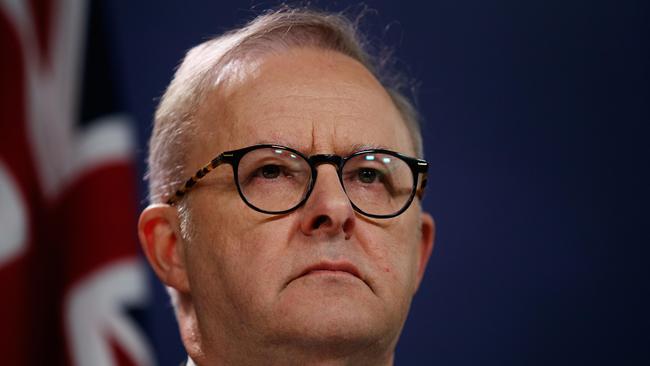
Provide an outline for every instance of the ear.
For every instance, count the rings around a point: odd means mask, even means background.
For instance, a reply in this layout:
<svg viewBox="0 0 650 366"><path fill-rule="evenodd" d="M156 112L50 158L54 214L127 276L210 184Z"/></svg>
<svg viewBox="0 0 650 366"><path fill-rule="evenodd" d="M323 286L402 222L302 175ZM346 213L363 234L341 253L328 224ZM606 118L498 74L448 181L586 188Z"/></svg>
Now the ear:
<svg viewBox="0 0 650 366"><path fill-rule="evenodd" d="M421 220L421 236L419 246L420 244L420 254L418 266L416 289L418 288L421 282L428 262L434 246L435 234L436 227L435 226L435 222L433 218L429 213L423 212Z"/></svg>
<svg viewBox="0 0 650 366"><path fill-rule="evenodd" d="M153 270L164 284L171 287L184 294L189 292L189 284L186 271L183 240L180 234L179 220L177 210L172 206L165 204L154 204L147 207L140 215L138 226L139 239L143 250Z"/></svg>

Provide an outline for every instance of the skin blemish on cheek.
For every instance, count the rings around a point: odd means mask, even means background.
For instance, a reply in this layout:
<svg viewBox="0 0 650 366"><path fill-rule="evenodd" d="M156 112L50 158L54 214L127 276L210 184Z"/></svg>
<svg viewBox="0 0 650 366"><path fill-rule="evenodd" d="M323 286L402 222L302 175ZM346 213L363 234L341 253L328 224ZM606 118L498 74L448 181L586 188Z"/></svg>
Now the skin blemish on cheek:
<svg viewBox="0 0 650 366"><path fill-rule="evenodd" d="M386 267L384 267L384 272L389 273L391 271L390 268Z"/></svg>

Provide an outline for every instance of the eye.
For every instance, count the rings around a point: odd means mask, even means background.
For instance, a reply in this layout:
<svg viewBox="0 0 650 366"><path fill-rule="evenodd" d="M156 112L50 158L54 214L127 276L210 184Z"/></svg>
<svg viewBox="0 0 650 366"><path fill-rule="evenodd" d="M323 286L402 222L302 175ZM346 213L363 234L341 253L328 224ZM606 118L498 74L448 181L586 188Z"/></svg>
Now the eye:
<svg viewBox="0 0 650 366"><path fill-rule="evenodd" d="M277 178L280 174L280 167L277 165L266 165L260 168L260 172L263 177L267 179L273 179Z"/></svg>
<svg viewBox="0 0 650 366"><path fill-rule="evenodd" d="M375 182L378 178L379 173L375 169L367 168L362 168L358 170L358 179L363 183L369 184Z"/></svg>

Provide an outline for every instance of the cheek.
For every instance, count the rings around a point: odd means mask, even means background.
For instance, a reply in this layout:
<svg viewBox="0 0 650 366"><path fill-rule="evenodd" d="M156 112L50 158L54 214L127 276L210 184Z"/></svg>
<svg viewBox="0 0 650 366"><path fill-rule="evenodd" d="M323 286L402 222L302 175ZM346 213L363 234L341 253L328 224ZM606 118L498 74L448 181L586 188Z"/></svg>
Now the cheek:
<svg viewBox="0 0 650 366"><path fill-rule="evenodd" d="M287 258L281 255L290 228L286 222L279 220L273 221L272 217L255 212L246 206L227 209L222 205L218 205L219 209L211 208L196 211L197 217L212 217L211 224L204 223L196 232L192 245L196 247L193 251L193 260L197 265L193 273L201 280L205 287L209 287L229 298L228 302L242 305L246 303L267 301L282 284L286 264L281 262Z"/></svg>
<svg viewBox="0 0 650 366"><path fill-rule="evenodd" d="M368 250L376 275L384 280L379 284L379 288L386 287L385 291L411 293L414 291L417 277L417 267L419 255L417 243L417 236L411 226L401 225L393 225L386 228L378 227L374 227L370 236L375 239L368 240Z"/></svg>

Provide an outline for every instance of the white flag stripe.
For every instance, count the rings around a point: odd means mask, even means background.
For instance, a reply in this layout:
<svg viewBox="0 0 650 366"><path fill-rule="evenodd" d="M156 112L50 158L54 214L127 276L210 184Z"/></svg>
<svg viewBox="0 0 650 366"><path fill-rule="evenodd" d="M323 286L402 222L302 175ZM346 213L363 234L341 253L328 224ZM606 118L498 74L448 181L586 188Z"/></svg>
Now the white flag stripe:
<svg viewBox="0 0 650 366"><path fill-rule="evenodd" d="M65 323L67 336L74 365L112 366L116 364L109 341L113 341L121 347L137 365L146 366L153 365L152 351L145 336L125 313L125 307L143 305L148 299L146 275L141 262L135 258L114 262L88 276L69 291L65 301Z"/></svg>

